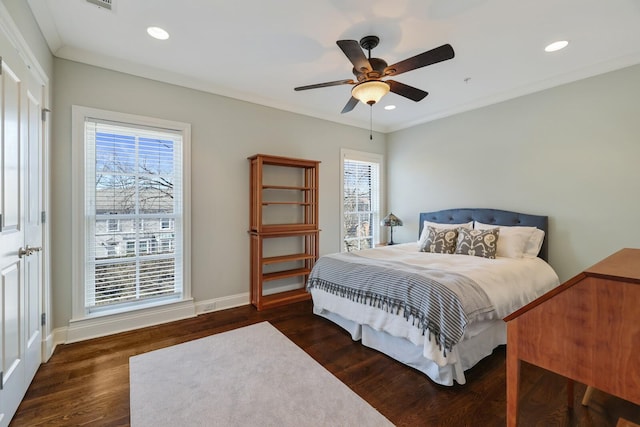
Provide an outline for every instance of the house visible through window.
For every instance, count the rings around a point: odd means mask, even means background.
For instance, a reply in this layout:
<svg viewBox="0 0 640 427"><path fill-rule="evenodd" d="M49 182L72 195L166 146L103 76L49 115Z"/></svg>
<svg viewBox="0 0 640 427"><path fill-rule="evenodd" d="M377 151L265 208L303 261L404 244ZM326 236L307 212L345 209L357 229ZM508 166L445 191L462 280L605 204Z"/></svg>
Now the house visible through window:
<svg viewBox="0 0 640 427"><path fill-rule="evenodd" d="M84 243L81 286L75 289L81 294L84 315L113 308L136 307L151 302L181 300L184 295L184 265L183 252L185 219L184 214L183 161L184 135L181 129L172 130L169 126L152 126L134 121L116 121L99 117L84 116L84 197L82 217L86 223L79 225Z"/></svg>
<svg viewBox="0 0 640 427"><path fill-rule="evenodd" d="M120 224L118 219L108 219L107 222L107 230L110 232L116 232L120 230Z"/></svg>
<svg viewBox="0 0 640 427"><path fill-rule="evenodd" d="M381 155L359 152L348 150L342 150L342 189L343 195L342 218L343 251L350 251L371 248L379 241L380 205L381 194L380 179L382 159Z"/></svg>

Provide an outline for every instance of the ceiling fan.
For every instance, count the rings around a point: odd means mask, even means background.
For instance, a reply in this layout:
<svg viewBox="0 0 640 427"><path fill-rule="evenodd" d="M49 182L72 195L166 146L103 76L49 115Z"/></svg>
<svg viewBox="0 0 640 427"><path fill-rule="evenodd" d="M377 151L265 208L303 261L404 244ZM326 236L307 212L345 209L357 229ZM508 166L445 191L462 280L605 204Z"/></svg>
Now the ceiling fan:
<svg viewBox="0 0 640 427"><path fill-rule="evenodd" d="M359 42L355 40L337 40L337 44L354 66L352 71L357 80L349 79L296 87L294 91L299 91L346 84L353 85L351 97L341 112L346 113L352 110L360 100L365 104L372 105L379 101L382 97L390 91L417 102L426 97L429 93L420 89L392 80L380 80L385 77L398 75L402 73L454 58L454 51L451 45L447 44L422 53L391 65L379 58L371 58L371 50L379 44L378 36L369 35L362 38ZM362 49L369 51L367 57Z"/></svg>

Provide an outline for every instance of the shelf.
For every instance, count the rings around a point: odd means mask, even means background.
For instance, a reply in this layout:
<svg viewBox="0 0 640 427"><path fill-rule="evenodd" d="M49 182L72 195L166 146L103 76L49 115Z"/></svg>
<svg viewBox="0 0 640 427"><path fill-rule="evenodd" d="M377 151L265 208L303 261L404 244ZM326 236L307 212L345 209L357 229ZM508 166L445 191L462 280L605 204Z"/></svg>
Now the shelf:
<svg viewBox="0 0 640 427"><path fill-rule="evenodd" d="M262 275L262 280L265 281L275 280L287 278L291 277L304 276L310 274L311 270L307 268L300 268L296 269L286 270L282 271L269 273Z"/></svg>
<svg viewBox="0 0 640 427"><path fill-rule="evenodd" d="M285 166L299 168L306 168L311 169L316 168L319 162L317 161L286 157L262 154L257 154L247 158L251 161L256 160L260 160L262 164L269 165L281 166Z"/></svg>
<svg viewBox="0 0 640 427"><path fill-rule="evenodd" d="M311 295L303 288L295 290L287 291L270 295L266 295L262 297L262 308L271 308L288 304L308 300L311 298Z"/></svg>
<svg viewBox="0 0 640 427"><path fill-rule="evenodd" d="M281 256L270 257L266 257L262 259L262 264L265 265L280 263L290 262L303 260L310 259L315 259L315 254L299 253L297 254L293 254Z"/></svg>
<svg viewBox="0 0 640 427"><path fill-rule="evenodd" d="M300 186L292 186L272 185L264 185L261 187L265 190L296 190L303 191L316 190L316 188L314 187Z"/></svg>
<svg viewBox="0 0 640 427"><path fill-rule="evenodd" d="M300 223L301 224L273 224L263 225L261 231L253 230L248 231L251 234L260 234L266 237L285 237L293 235L310 234L321 231L315 226L317 225Z"/></svg>
<svg viewBox="0 0 640 427"><path fill-rule="evenodd" d="M251 302L258 310L309 299L310 295L304 290L306 278L310 273L318 257L319 249L319 230L318 226L319 206L318 201L319 161L256 154L248 158L250 162L250 180L251 184L249 229L251 261ZM279 292L282 279L288 290L294 284L302 287L298 290ZM268 281L272 294L264 295L264 285ZM268 252L282 254L278 256L264 256ZM266 243L265 239L284 238L280 241L276 240Z"/></svg>
<svg viewBox="0 0 640 427"><path fill-rule="evenodd" d="M312 202L306 202L286 201L268 201L264 202L263 200L262 204L263 206L270 205L293 205L308 206L312 206L316 204Z"/></svg>

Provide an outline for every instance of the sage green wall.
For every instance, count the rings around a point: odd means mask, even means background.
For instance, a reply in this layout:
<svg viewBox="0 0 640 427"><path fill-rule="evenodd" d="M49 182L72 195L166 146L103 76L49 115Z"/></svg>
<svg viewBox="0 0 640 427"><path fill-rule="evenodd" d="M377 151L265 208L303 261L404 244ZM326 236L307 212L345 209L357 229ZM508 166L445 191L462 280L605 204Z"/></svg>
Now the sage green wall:
<svg viewBox="0 0 640 427"><path fill-rule="evenodd" d="M337 124L262 106L61 59L55 58L54 104L52 166L52 263L54 314L54 327L66 327L71 314L71 187L71 105L78 105L192 123L192 294L196 302L249 292L249 239L247 233L249 217L249 156L259 153L320 160L320 253L340 251L340 148L346 148L377 153L385 153L386 135L376 134L372 143L367 130Z"/></svg>
<svg viewBox="0 0 640 427"><path fill-rule="evenodd" d="M26 0L1 0L20 32L22 36L28 44L31 51L50 80L52 79L53 61L53 57L29 7Z"/></svg>
<svg viewBox="0 0 640 427"><path fill-rule="evenodd" d="M399 242L417 239L418 212L457 207L489 207L550 216L550 262L564 281L622 247L640 247L640 106L640 65L623 69L400 131L388 135L388 207L404 221L404 226L396 229L394 235Z"/></svg>
<svg viewBox="0 0 640 427"><path fill-rule="evenodd" d="M193 228L192 255L193 297L199 301L248 292L248 171L246 157L259 152L321 160L321 254L339 250L339 152L341 147L384 154L387 142L388 205L406 224L394 230L394 240L407 241L416 239L419 211L456 207L490 207L550 215L550 260L563 281L621 247L640 247L640 228L635 225L640 215L640 124L637 101L640 97L640 66L635 66L389 134L376 134L374 142L369 142L367 131L68 61L52 58L24 0L2 0L46 74L52 79L51 200L53 327L66 327L71 314L71 105L76 104L192 123L192 224Z"/></svg>

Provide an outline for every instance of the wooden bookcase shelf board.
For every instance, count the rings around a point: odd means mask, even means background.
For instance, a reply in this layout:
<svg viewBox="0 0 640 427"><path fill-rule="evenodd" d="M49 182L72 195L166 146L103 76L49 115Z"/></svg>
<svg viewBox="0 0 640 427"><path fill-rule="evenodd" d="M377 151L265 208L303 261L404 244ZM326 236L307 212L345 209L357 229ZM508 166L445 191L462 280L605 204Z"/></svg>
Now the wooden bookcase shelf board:
<svg viewBox="0 0 640 427"><path fill-rule="evenodd" d="M568 403L573 403L572 388L574 380L640 405L640 357L638 351L638 339L640 332L640 249L622 249L506 317L507 327L507 425L516 427L520 365L522 360L569 378Z"/></svg>
<svg viewBox="0 0 640 427"><path fill-rule="evenodd" d="M259 154L250 157L250 225L249 230L251 246L251 303L259 310L305 300L310 298L304 286L319 253L318 202L319 161L317 161ZM294 239L296 251L267 257L265 248L269 241L278 239ZM301 288L265 294L265 282L275 282L299 277ZM277 271L265 271L267 265ZM276 211L280 208L294 210ZM285 182L272 182L276 179Z"/></svg>

